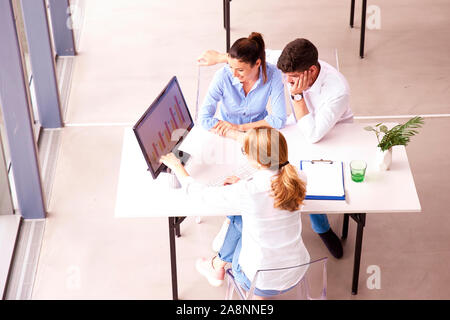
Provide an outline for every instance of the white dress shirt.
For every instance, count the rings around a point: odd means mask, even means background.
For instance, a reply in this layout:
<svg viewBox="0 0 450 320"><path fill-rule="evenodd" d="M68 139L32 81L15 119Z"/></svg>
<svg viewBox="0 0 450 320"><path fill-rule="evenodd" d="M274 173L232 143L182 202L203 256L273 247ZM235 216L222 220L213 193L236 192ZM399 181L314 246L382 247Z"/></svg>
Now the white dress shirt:
<svg viewBox="0 0 450 320"><path fill-rule="evenodd" d="M303 92L303 96L309 113L298 120L297 124L306 138L312 143L318 142L333 128L336 123L345 122L353 122L353 114L350 107L349 101L350 93L349 86L344 76L332 66L324 61L318 60L321 68L318 76L312 86ZM276 64L281 53L281 50L266 50L266 61Z"/></svg>
<svg viewBox="0 0 450 320"><path fill-rule="evenodd" d="M247 277L252 281L257 270L274 268L289 267L310 262L310 257L301 237L302 224L299 211L292 212L274 208L274 199L271 195L271 179L276 172L268 169L261 169L253 175L252 179L248 181L242 180L234 184L220 187L207 187L197 182L191 177L179 179L183 188L188 195L211 206L223 208L230 212L230 215L241 215L243 220L242 237L242 245L239 258L239 264ZM282 277L278 274L265 274L257 279L256 287L263 290L272 289L282 290L292 287L301 279L307 268L284 272ZM302 180L307 180L301 174Z"/></svg>

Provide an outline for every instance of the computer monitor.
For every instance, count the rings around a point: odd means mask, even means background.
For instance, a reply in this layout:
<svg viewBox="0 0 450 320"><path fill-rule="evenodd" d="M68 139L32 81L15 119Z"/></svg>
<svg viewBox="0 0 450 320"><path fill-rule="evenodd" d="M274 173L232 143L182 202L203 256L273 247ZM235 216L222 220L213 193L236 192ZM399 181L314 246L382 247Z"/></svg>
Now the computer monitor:
<svg viewBox="0 0 450 320"><path fill-rule="evenodd" d="M176 77L175 75L138 121L133 128L143 154L153 178L156 179L160 173L165 171L168 168L163 164L159 162L161 155L172 152L184 162L186 159L187 155L177 149L180 144L194 125L192 118Z"/></svg>

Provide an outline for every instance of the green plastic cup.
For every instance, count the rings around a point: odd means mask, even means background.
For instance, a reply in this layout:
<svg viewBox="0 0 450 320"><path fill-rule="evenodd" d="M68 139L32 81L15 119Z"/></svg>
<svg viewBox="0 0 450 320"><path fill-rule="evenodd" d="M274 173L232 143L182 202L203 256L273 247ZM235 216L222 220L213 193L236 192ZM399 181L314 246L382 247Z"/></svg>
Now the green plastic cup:
<svg viewBox="0 0 450 320"><path fill-rule="evenodd" d="M362 160L354 160L350 162L351 176L352 180L355 182L361 182L363 181L365 177L365 173L367 166L366 162Z"/></svg>

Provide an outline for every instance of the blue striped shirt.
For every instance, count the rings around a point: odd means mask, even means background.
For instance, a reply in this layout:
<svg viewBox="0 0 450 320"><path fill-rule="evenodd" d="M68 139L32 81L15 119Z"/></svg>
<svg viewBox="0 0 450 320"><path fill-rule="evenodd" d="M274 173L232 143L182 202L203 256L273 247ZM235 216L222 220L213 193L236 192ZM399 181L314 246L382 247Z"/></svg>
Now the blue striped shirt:
<svg viewBox="0 0 450 320"><path fill-rule="evenodd" d="M219 110L222 120L235 124L242 124L254 122L261 120L266 120L272 128L280 129L284 126L286 119L286 110L284 92L284 87L281 72L274 65L267 63L267 80L264 84L263 79L262 67L260 67L259 78L250 91L245 97L243 86L238 79L234 77L228 64L217 71L210 85L206 96L199 113L199 119L202 126L208 130L212 128L220 119L214 117L219 102L223 102ZM270 97L272 110L270 115L266 109Z"/></svg>

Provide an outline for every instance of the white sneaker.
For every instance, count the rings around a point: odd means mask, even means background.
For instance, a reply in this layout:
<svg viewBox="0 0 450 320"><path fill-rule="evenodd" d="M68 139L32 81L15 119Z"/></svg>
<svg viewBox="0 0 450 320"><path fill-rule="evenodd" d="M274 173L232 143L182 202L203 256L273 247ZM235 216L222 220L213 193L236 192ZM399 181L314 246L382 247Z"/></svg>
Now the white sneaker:
<svg viewBox="0 0 450 320"><path fill-rule="evenodd" d="M197 271L207 279L211 286L217 287L221 286L224 280L225 272L224 268L222 268L218 270L214 269L212 261L212 259L202 258L200 258L196 260L196 267Z"/></svg>
<svg viewBox="0 0 450 320"><path fill-rule="evenodd" d="M226 234L227 233L230 221L228 218L226 218L222 225L222 226L219 232L214 239L212 243L212 247L213 251L218 252L219 252L223 244Z"/></svg>

